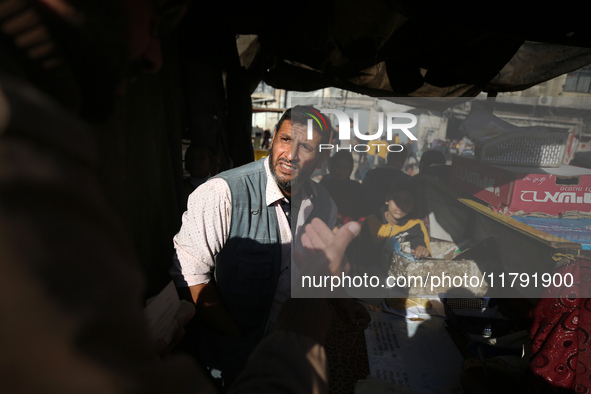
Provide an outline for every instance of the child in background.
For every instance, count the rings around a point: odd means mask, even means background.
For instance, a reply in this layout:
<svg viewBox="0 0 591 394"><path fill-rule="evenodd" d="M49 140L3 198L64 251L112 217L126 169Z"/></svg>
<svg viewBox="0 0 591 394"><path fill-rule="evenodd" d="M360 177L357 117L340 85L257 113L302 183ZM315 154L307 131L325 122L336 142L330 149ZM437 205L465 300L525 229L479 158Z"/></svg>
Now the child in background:
<svg viewBox="0 0 591 394"><path fill-rule="evenodd" d="M419 219L415 217L415 185L410 181L404 181L394 185L386 194L385 205L378 214L369 215L363 225L361 233L363 248L367 251L374 250L367 254L377 258L376 251L379 255L385 245L386 241L394 237L400 246L402 253L409 254L416 259L431 256L429 238L424 223Z"/></svg>
<svg viewBox="0 0 591 394"><path fill-rule="evenodd" d="M363 224L353 259L353 268L356 275L375 275L382 278L396 274L396 268L431 255L429 237L425 226L422 220L416 217L416 183L409 179L394 184L385 195L384 205L377 214L369 215ZM393 287L384 294L385 302L384 311L408 317L407 308L417 305L427 307L429 299L413 298L408 298L406 289Z"/></svg>

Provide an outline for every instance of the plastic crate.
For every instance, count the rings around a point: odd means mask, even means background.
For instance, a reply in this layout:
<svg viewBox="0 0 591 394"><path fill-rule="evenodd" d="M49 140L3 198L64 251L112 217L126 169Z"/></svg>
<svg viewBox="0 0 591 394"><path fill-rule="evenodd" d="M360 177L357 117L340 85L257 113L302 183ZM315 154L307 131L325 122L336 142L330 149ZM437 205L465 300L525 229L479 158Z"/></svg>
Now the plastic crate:
<svg viewBox="0 0 591 394"><path fill-rule="evenodd" d="M486 142L481 144L476 147L476 156L479 161L491 164L521 166L548 167L557 167L561 165L566 149L566 144L569 134L565 132L531 131L527 132L511 132L503 134L493 138Z"/></svg>

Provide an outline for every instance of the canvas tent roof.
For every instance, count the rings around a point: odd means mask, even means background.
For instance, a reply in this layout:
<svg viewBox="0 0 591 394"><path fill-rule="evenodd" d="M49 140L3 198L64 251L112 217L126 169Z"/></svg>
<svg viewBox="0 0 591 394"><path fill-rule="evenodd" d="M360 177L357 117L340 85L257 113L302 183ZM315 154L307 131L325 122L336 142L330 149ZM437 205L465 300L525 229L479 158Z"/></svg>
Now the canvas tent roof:
<svg viewBox="0 0 591 394"><path fill-rule="evenodd" d="M251 87L261 80L274 87L290 90L307 91L333 86L372 96L394 97L451 97L474 96L481 92L499 92L521 90L591 63L591 25L576 4L544 7L539 3L491 2L452 2L367 0L313 1L305 0L297 2L245 2L228 9L221 3L214 3L214 13L204 13L202 7L194 7L186 22L194 51L199 51L200 44L195 45L196 33L208 31L206 47L220 47L214 38L242 34L252 35L251 41L242 42L240 59L251 77Z"/></svg>

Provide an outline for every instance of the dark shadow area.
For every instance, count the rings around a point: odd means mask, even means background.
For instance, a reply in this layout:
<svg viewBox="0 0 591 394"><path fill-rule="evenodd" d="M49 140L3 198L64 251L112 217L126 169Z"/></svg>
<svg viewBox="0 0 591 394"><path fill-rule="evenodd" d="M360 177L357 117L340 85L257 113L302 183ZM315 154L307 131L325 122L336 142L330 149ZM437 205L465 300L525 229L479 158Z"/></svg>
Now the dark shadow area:
<svg viewBox="0 0 591 394"><path fill-rule="evenodd" d="M280 255L280 245L276 243L266 244L247 238L230 238L217 258L215 269L212 275L214 288L206 288L206 291L217 291L223 305L242 334L242 337L232 337L219 334L197 314L186 327L185 338L179 349L187 352L209 369L216 369L222 371L223 387L227 388L233 382L244 367L250 354L267 333L268 320L278 279L281 260ZM190 296L187 290L180 290L180 295L185 299ZM207 305L198 303L197 310L210 307ZM207 299L206 295L201 299Z"/></svg>

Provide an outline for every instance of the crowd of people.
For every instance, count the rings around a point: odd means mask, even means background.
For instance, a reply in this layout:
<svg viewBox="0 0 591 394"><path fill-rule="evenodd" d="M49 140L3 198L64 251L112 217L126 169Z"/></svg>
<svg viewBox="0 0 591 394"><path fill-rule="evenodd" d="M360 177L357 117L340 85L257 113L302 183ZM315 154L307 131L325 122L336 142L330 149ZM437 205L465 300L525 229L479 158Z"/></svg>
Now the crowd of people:
<svg viewBox="0 0 591 394"><path fill-rule="evenodd" d="M420 208L419 186L421 178L432 175L444 181L449 180L449 167L443 152L433 149L424 151L421 156L417 171L410 174L404 170L413 156L412 146L406 145L400 152L388 152L386 162L366 171L360 181L353 180L353 153L346 150L337 151L329 160L328 173L324 175L318 174L320 184L325 186L337 206L338 217L337 226L353 221L363 223L360 237L354 245L351 255L357 268L365 271L369 270L384 275L395 253L407 258L418 259L431 256L428 233L423 220L424 212ZM368 267L368 261L375 266Z"/></svg>
<svg viewBox="0 0 591 394"><path fill-rule="evenodd" d="M450 163L440 149L426 149L417 156L412 143L403 145L403 150L390 152L386 150L385 161L377 165L365 167L363 163L368 160L366 151L359 153L343 149L334 153L327 161L328 165L324 168L319 168L313 175L313 179L326 187L338 207L339 223L346 223L351 220L363 221L368 215L376 213L385 203L384 198L390 186L408 180L421 178L417 174L435 174L444 173L450 169L445 165Z"/></svg>

